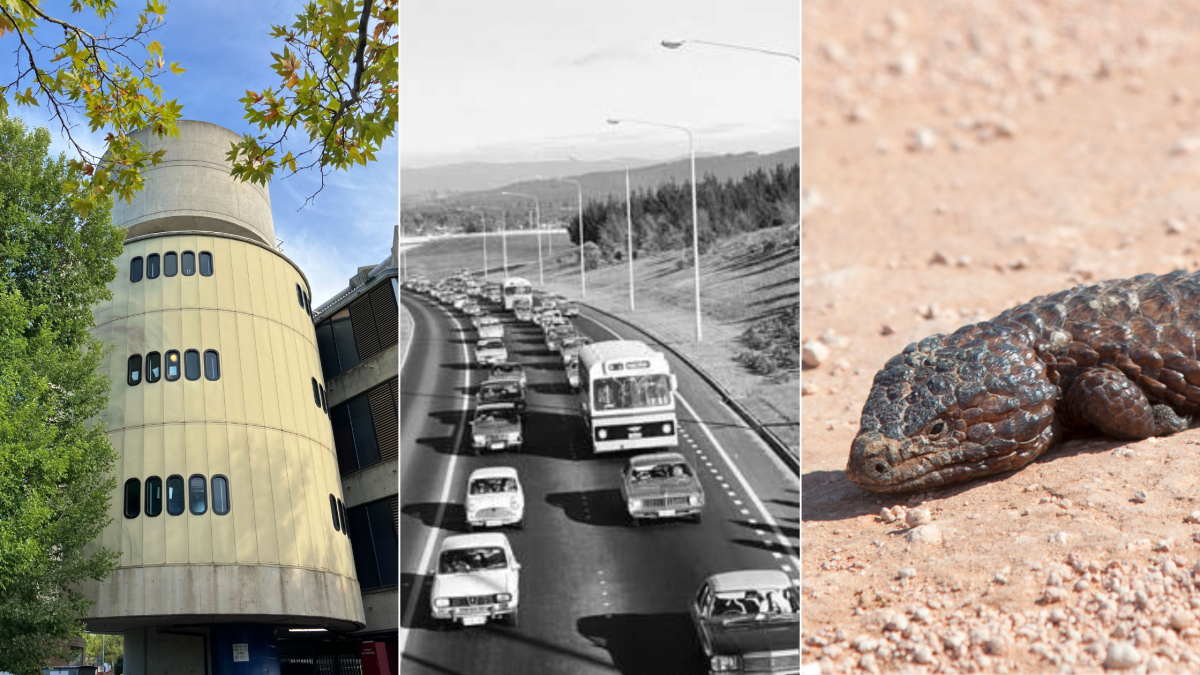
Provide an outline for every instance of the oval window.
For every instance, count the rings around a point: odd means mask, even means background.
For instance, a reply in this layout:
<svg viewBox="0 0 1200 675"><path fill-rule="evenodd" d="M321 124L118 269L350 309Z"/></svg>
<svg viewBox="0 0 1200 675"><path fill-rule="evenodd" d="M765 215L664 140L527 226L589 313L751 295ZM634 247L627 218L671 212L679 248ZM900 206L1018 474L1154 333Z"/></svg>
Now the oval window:
<svg viewBox="0 0 1200 675"><path fill-rule="evenodd" d="M330 506L332 514L332 519L335 530L340 532L339 516L336 499L331 493L329 497Z"/></svg>
<svg viewBox="0 0 1200 675"><path fill-rule="evenodd" d="M348 525L344 503L341 499L338 499L338 507L341 519L342 529L343 534L348 535Z"/></svg>
<svg viewBox="0 0 1200 675"><path fill-rule="evenodd" d="M300 306L302 309L304 306L304 299L303 292L299 284L296 284L297 299Z"/></svg>
<svg viewBox="0 0 1200 675"><path fill-rule="evenodd" d="M167 506L167 510L170 515L179 515L184 512L185 504L183 491L184 487L184 483L181 475L172 475L167 480L166 486L167 492L166 498Z"/></svg>
<svg viewBox="0 0 1200 675"><path fill-rule="evenodd" d="M134 258L131 260L130 273L130 282L138 282L142 279L143 269L143 258L139 256Z"/></svg>
<svg viewBox="0 0 1200 675"><path fill-rule="evenodd" d="M213 276L213 263L212 254L209 252L201 252L199 257L200 273L203 276Z"/></svg>
<svg viewBox="0 0 1200 675"><path fill-rule="evenodd" d="M131 355L128 360L127 382L131 387L140 384L141 379L142 359L141 355Z"/></svg>
<svg viewBox="0 0 1200 675"><path fill-rule="evenodd" d="M166 363L165 367L166 381L174 381L179 380L181 368L179 351L174 350L166 352Z"/></svg>
<svg viewBox="0 0 1200 675"><path fill-rule="evenodd" d="M315 378L312 378L312 388L315 405L319 408L321 407L321 399L320 395L319 386Z"/></svg>
<svg viewBox="0 0 1200 675"><path fill-rule="evenodd" d="M189 250L182 253L182 273L186 276L191 276L195 274L195 254Z"/></svg>
<svg viewBox="0 0 1200 675"><path fill-rule="evenodd" d="M161 356L159 352L151 352L146 356L145 367L145 378L148 383L153 383L161 380Z"/></svg>
<svg viewBox="0 0 1200 675"><path fill-rule="evenodd" d="M201 375L200 360L200 356L198 350L186 350L184 358L184 372L186 379L193 381L199 379Z"/></svg>
<svg viewBox="0 0 1200 675"><path fill-rule="evenodd" d="M124 513L125 517L130 519L135 518L140 514L140 497L141 487L140 480L136 478L131 478L126 481L125 488L125 494Z"/></svg>
<svg viewBox="0 0 1200 675"><path fill-rule="evenodd" d="M176 252L169 252L164 255L164 275L167 277L173 277L177 275L178 271L178 256Z"/></svg>
<svg viewBox="0 0 1200 675"><path fill-rule="evenodd" d="M150 254L146 259L146 277L149 279L153 279L158 277L160 273L160 256L157 254Z"/></svg>
<svg viewBox="0 0 1200 675"><path fill-rule="evenodd" d="M230 509L230 496L227 476L217 475L212 477L211 481L212 487L212 508L215 515L225 515L229 513Z"/></svg>
<svg viewBox="0 0 1200 675"><path fill-rule="evenodd" d="M204 369L205 377L211 381L217 381L220 377L220 369L219 354L214 350L206 350L204 354Z"/></svg>
<svg viewBox="0 0 1200 675"><path fill-rule="evenodd" d="M163 486L161 477L153 476L147 479L145 486L145 512L148 517L154 517L161 514L162 508L163 495L162 490Z"/></svg>
<svg viewBox="0 0 1200 675"><path fill-rule="evenodd" d="M203 515L207 510L207 483L203 475L195 474L189 478L189 509L192 514L197 515Z"/></svg>

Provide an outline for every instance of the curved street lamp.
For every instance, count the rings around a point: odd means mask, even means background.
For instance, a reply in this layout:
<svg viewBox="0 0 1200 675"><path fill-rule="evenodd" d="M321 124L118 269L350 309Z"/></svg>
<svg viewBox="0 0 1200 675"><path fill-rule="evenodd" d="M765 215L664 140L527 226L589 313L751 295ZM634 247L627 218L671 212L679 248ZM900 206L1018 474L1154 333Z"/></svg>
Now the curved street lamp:
<svg viewBox="0 0 1200 675"><path fill-rule="evenodd" d="M800 56L790 53L764 49L753 47L733 44L700 40L690 39L688 40L662 40L660 43L662 47L669 49L677 49L688 43L693 43L754 52L775 56L787 58L798 63L800 62Z"/></svg>
<svg viewBox="0 0 1200 675"><path fill-rule="evenodd" d="M533 199L535 205L536 223L535 228L537 232L539 275L539 285L544 287L542 248L542 236L540 220L540 204L537 196L530 194L514 192L502 191L502 195L514 196Z"/></svg>
<svg viewBox="0 0 1200 675"><path fill-rule="evenodd" d="M692 205L694 281L695 331L697 344L702 341L699 261L697 189L695 165L694 136L689 128L683 126L631 118L610 118L606 122L611 125L617 125L623 123L634 123L683 131L688 136L691 174L691 197Z"/></svg>

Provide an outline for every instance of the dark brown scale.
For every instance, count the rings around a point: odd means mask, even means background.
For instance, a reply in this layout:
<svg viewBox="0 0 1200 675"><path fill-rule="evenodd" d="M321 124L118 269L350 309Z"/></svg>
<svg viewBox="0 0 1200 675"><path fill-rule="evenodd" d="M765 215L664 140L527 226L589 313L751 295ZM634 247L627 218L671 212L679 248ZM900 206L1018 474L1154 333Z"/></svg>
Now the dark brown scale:
<svg viewBox="0 0 1200 675"><path fill-rule="evenodd" d="M1186 428L1192 415L1200 411L1200 365L1195 338L1200 327L1200 273L1177 272L1161 276L1149 275L1082 286L1035 299L979 324L966 326L950 335L934 335L911 345L877 372L848 461L847 477L863 489L876 492L907 492L928 489L1022 467L1067 434L1099 434L1133 440L1176 433Z"/></svg>

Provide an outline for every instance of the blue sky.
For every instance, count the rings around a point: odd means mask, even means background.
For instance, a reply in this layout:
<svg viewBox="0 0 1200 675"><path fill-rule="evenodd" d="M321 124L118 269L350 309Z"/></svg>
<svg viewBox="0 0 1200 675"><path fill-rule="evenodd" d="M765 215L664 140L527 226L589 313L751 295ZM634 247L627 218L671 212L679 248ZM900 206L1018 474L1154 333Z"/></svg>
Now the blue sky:
<svg viewBox="0 0 1200 675"><path fill-rule="evenodd" d="M624 156L664 159L687 155L687 141L681 132L633 125L607 126L607 117L628 117L687 126L695 133L697 152L777 151L798 144L800 131L800 63L784 58L698 45L668 51L659 45L662 39L708 40L800 54L800 3L796 0L653 0L503 0L406 0L401 6L401 163L407 168L462 161L598 160Z"/></svg>
<svg viewBox="0 0 1200 675"><path fill-rule="evenodd" d="M389 255L393 226L399 222L398 155L396 137L389 139L374 164L330 175L316 201L300 209L305 199L319 187L319 176L313 171L282 179L277 175L270 188L276 236L284 241L283 253L299 265L312 284L314 307L344 288L359 266L376 264ZM270 24L291 25L303 2L269 2L208 0L170 3L164 25L151 35L163 45L165 58L188 69L182 76L164 75L159 80L166 98L179 100L185 118L217 123L239 133L256 132L243 118L243 106L238 101L247 89L259 90L276 84L270 51L282 51L283 43L269 38ZM45 112L12 106L9 112L35 127L47 123ZM136 9L145 3L132 2L120 14L112 34L136 18ZM50 2L47 7L52 16L73 20L64 2ZM60 137L56 127L50 126L56 152L73 150ZM89 137L86 145L92 152L103 148L103 132ZM11 35L0 40L0 55L11 55ZM11 65L0 66L0 78L11 82ZM86 124L81 124L75 136L88 137ZM41 38L47 42L58 36L48 29ZM136 58L146 58L137 47ZM11 57L0 62L11 64Z"/></svg>

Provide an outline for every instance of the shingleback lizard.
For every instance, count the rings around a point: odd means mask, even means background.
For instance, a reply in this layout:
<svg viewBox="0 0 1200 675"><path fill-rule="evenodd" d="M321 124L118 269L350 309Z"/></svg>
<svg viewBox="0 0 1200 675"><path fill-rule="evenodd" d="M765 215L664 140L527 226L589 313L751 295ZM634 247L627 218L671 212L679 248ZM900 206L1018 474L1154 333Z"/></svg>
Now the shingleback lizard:
<svg viewBox="0 0 1200 675"><path fill-rule="evenodd" d="M1146 274L1128 279L1106 281L1036 298L986 321L963 327L949 335L937 334L910 345L876 374L850 454L846 475L857 486L871 492L898 493L931 489L1025 466L1066 434L1101 434L1113 438L1134 440L1177 433L1187 428L1191 415L1200 411L1200 364L1196 334L1200 331L1200 273L1176 272L1161 276Z"/></svg>

